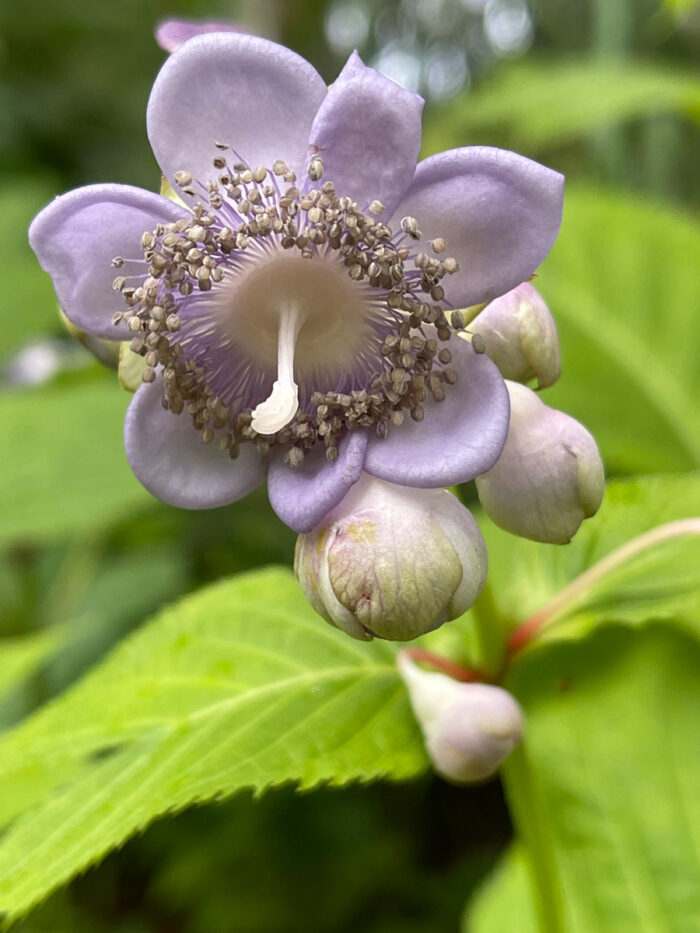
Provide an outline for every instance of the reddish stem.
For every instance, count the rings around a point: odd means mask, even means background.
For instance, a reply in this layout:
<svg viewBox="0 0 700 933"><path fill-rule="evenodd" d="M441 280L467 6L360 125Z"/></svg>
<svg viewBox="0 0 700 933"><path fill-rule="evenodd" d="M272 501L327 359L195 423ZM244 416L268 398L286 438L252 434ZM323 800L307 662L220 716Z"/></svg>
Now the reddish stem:
<svg viewBox="0 0 700 933"><path fill-rule="evenodd" d="M414 661L423 662L442 671L454 679L463 682L482 682L488 680L484 673L475 669L467 668L459 664L426 649L411 647L403 649Z"/></svg>
<svg viewBox="0 0 700 933"><path fill-rule="evenodd" d="M549 613L544 611L540 611L528 619L510 634L507 641L506 654L507 661L509 660L532 640L539 630L549 617Z"/></svg>
<svg viewBox="0 0 700 933"><path fill-rule="evenodd" d="M572 581L546 605L519 626L509 637L507 643L506 657L508 661L531 641L537 633L568 605L572 604L585 593L587 589L596 583L607 574L645 550L666 540L685 535L700 535L700 517L674 521L654 528L638 536L610 553Z"/></svg>

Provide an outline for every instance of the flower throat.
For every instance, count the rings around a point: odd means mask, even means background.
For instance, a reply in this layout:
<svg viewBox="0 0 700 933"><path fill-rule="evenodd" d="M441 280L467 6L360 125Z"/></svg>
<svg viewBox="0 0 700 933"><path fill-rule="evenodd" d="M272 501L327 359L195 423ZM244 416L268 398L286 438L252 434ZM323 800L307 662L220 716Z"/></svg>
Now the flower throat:
<svg viewBox="0 0 700 933"><path fill-rule="evenodd" d="M177 414L186 410L205 444L215 440L236 459L242 442L254 443L263 454L275 445L285 448L285 459L293 468L301 465L307 452L321 442L329 461L338 458L338 441L349 429L370 427L382 439L407 416L421 422L427 396L439 402L457 379L449 348L439 346L465 325L460 311L445 315L442 279L459 268L441 237L431 241L433 255L415 250L422 234L414 217L404 217L397 233L378 219L385 207L375 199L364 212L350 198L338 196L332 181L320 183L324 168L318 155L310 160L306 187L300 192L295 174L281 161L274 162L271 171L262 166L252 169L240 159L230 166L225 144L216 144L221 153L213 161L218 180L203 185L184 170L174 176L182 194L193 202L192 217L160 225L142 235L143 259L114 258L113 265L123 271L112 284L124 297L128 309L113 316L114 324L129 327L132 351L146 358L142 380L150 384L162 371L163 407ZM334 382L327 373L315 376L310 387L296 385L294 364L297 340L307 324L305 308L291 294L280 302L276 327L277 377L272 384L252 358L229 363L226 354L236 349L236 333L222 334L221 320L213 312L229 281L244 274L262 276L266 263L273 279L284 256L313 264L322 262L345 274L363 300L365 330L360 347L347 349L355 367ZM123 275L132 264L140 273Z"/></svg>

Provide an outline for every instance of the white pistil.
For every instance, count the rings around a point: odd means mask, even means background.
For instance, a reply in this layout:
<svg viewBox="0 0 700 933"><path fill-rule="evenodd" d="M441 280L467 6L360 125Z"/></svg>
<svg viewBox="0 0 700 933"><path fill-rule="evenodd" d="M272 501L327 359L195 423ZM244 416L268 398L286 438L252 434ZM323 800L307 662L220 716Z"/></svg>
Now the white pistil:
<svg viewBox="0 0 700 933"><path fill-rule="evenodd" d="M278 339L278 377L273 384L271 395L253 410L251 426L258 434L267 435L275 434L292 421L298 411L298 386L294 379L293 369L296 340L304 318L299 304L290 300L281 310Z"/></svg>

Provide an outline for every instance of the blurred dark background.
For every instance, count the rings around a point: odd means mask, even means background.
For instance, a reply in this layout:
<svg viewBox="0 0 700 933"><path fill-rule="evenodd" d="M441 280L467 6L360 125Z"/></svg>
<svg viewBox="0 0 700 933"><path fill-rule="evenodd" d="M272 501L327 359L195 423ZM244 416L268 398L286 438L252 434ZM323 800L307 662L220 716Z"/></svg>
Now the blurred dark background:
<svg viewBox="0 0 700 933"><path fill-rule="evenodd" d="M58 319L52 289L26 246L26 228L33 214L56 193L90 182L113 181L157 188L160 178L146 139L144 113L151 83L165 55L153 38L155 25L166 17L230 21L298 50L331 82L351 49L358 48L365 61L426 96L425 153L472 143L508 146L566 172L570 180L616 189L687 214L697 212L700 100L696 67L700 41L700 7L696 2L645 0L283 0L91 3L86 0L0 0L0 258L4 286L0 295L0 369L5 398L13 400L31 384L47 393L85 384L95 399L115 378L67 338ZM508 842L510 827L499 784L463 791L428 777L408 785L323 789L300 796L290 788L198 808L162 820L35 911L17 930L50 933L297 933L414 933L456 929L465 903ZM37 521L5 528L0 535L0 635L9 640L39 636L51 626L62 632L59 644L0 700L0 727L9 725L71 683L112 644L164 603L215 578L267 563L291 563L295 538L273 517L262 492L231 508L198 514L181 513L149 500L133 483L109 515L92 521L78 504L58 521L47 507ZM30 423L16 406L17 435L43 449L41 411ZM39 499L49 483L39 466L28 482ZM117 450L123 399L109 408ZM83 455L68 450L62 466L79 470Z"/></svg>

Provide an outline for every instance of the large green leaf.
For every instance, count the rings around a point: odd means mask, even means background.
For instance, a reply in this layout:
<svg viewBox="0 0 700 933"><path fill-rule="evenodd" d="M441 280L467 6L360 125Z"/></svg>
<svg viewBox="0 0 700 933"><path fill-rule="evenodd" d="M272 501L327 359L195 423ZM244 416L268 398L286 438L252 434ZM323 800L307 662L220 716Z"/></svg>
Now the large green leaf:
<svg viewBox="0 0 700 933"><path fill-rule="evenodd" d="M526 745L507 764L505 774L516 824L524 849L510 856L466 914L465 929L473 933L497 933L506 928L528 929L534 922L528 865L539 880L540 927L546 933L588 933L692 930L700 887L691 884L698 871L699 849L693 850L687 828L699 814L683 814L685 802L700 779L700 758L692 746L700 707L700 692L691 675L700 653L700 520L687 517L700 515L700 474L649 477L611 483L599 515L585 523L570 546L546 546L515 538L483 521L491 559L488 591L476 606L483 625L488 619L507 630L545 610L545 627L526 652L512 660L507 684L526 709ZM675 837L679 843L669 859Z"/></svg>
<svg viewBox="0 0 700 933"><path fill-rule="evenodd" d="M0 821L11 824L0 846L0 908L12 917L24 912L43 896L162 813L249 787L260 790L290 780L305 788L324 781L335 783L386 776L405 778L426 766L421 740L393 662L394 648L382 642L356 643L328 626L313 613L289 571L272 569L242 576L193 595L157 617L67 694L6 735L0 746Z"/></svg>
<svg viewBox="0 0 700 933"><path fill-rule="evenodd" d="M468 906L463 918L462 933L502 933L509 930L519 933L538 933L536 910L533 898L532 879L527 862L527 853L520 844L514 843L502 858L493 873L489 876Z"/></svg>
<svg viewBox="0 0 700 933"><path fill-rule="evenodd" d="M450 102L435 112L427 127L425 147L430 152L463 145L465 139L493 142L493 132L506 133L508 143L518 150L532 151L543 147L572 141L605 126L659 113L678 112L696 116L700 111L700 82L696 75L649 63L588 60L540 63L527 62L505 68L481 90Z"/></svg>
<svg viewBox="0 0 700 933"><path fill-rule="evenodd" d="M609 483L600 512L582 526L572 543L566 546L543 545L508 535L484 518L481 524L489 548L490 566L486 592L476 605L477 612L494 614L494 624L511 629L545 610L548 637L580 637L599 624L612 621L637 626L662 619L700 634L700 517L700 472L686 475L655 476Z"/></svg>
<svg viewBox="0 0 700 933"><path fill-rule="evenodd" d="M640 631L608 625L580 642L549 644L522 657L506 684L524 706L527 718L526 745L506 763L504 774L511 806L538 877L541 930L550 933L695 933L700 929L700 746L697 741L700 716L700 687L697 676L700 654L697 639L669 626L650 626ZM478 933L498 933L508 927L495 923L477 928ZM509 890L519 881L507 878Z"/></svg>
<svg viewBox="0 0 700 933"><path fill-rule="evenodd" d="M97 382L76 385L60 389L52 388L0 395L0 546L13 542L38 542L86 532L107 526L149 502L150 498L131 473L123 449L123 419L128 397L113 384Z"/></svg>
<svg viewBox="0 0 700 933"><path fill-rule="evenodd" d="M700 228L686 215L652 202L626 198L600 190L571 187L567 192L563 225L559 238L536 281L556 319L560 333L563 366L560 381L544 393L544 400L581 420L595 435L609 471L644 472L687 469L700 466L700 366L700 330L697 326L700 289Z"/></svg>

